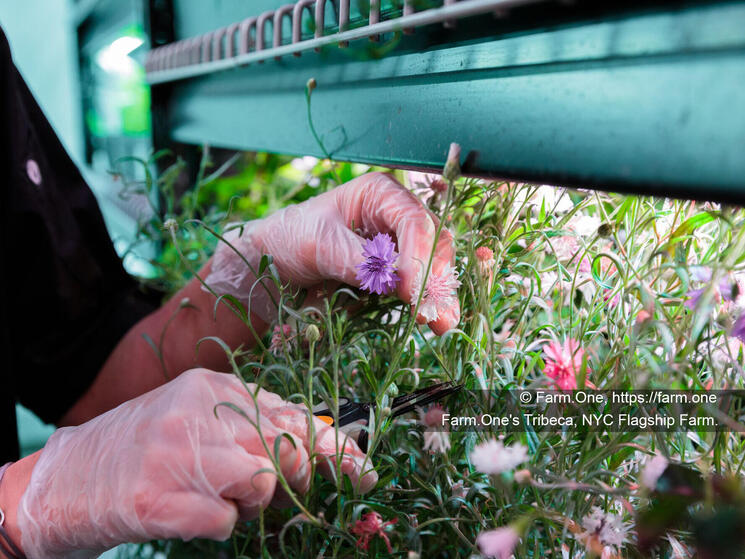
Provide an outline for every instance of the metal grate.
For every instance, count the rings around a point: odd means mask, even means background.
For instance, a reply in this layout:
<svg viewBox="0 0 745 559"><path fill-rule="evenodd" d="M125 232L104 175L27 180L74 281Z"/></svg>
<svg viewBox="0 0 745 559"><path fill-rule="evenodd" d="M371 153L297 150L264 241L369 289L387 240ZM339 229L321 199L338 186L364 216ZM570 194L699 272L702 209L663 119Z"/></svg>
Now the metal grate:
<svg viewBox="0 0 745 559"><path fill-rule="evenodd" d="M290 55L299 56L302 52L336 44L343 49L350 41L368 38L375 41L381 34L399 31L410 32L413 28L435 24L452 27L457 19L490 13L502 15L511 8L532 4L544 3L548 0L444 0L443 6L414 12L414 0L405 0L401 16L381 20L380 0L371 0L368 21L361 26L350 30L350 0L338 0L338 21L333 22L334 33L324 34L330 28L326 10L327 0L298 0L298 1L207 33L200 36L181 40L157 48L149 52L146 61L147 81L153 85L208 74L235 67ZM303 40L301 27L303 15L306 10L313 16L315 25L314 37ZM286 17L291 21L291 37L283 37L283 23ZM266 40L267 27L270 23L272 28L272 41L269 45Z"/></svg>

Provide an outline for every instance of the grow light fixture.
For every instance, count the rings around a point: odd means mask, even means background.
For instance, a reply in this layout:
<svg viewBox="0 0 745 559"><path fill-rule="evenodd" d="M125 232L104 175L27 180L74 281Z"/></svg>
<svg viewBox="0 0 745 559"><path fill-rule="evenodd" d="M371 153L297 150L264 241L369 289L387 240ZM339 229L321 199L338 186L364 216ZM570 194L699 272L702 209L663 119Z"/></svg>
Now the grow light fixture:
<svg viewBox="0 0 745 559"><path fill-rule="evenodd" d="M126 75L126 76L134 74L136 66L135 62L129 55L144 42L142 38L129 36L122 36L113 41L112 43L102 48L96 55L96 62L105 71L113 74Z"/></svg>

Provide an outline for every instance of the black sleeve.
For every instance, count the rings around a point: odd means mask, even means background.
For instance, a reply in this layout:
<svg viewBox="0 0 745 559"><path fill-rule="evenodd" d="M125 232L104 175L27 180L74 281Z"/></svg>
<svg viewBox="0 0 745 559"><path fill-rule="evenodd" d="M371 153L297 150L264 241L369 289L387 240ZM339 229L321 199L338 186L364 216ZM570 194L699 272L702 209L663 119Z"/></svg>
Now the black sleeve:
<svg viewBox="0 0 745 559"><path fill-rule="evenodd" d="M2 295L4 302L0 316L5 325L5 355L0 390L10 386L15 398L48 422L56 422L88 388L117 343L133 324L157 307L154 297L140 292L136 283L125 271L112 245L94 196L64 149L12 62L7 41L0 30L0 140L2 223Z"/></svg>

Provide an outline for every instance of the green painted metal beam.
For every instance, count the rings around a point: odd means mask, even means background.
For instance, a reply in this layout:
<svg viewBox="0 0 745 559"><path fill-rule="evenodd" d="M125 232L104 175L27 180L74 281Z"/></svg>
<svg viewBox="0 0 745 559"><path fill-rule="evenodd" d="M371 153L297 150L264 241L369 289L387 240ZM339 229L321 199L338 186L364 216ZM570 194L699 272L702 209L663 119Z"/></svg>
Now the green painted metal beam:
<svg viewBox="0 0 745 559"><path fill-rule="evenodd" d="M669 5L661 8L593 15L582 19L541 19L537 8L503 20L483 16L460 22L453 31L434 25L396 41L389 55L376 59L367 40L343 49L336 47L224 71L156 87L170 88L170 133L174 140L233 148L322 156L322 151L310 132L304 86L311 76L319 83L312 97L311 116L327 150L338 159L420 169L441 169L450 141L459 142L469 159L464 169L470 174L674 196L745 202L745 1ZM238 14L235 2L225 2L233 11L213 21L204 12L177 9L177 37L187 37L256 13Z"/></svg>

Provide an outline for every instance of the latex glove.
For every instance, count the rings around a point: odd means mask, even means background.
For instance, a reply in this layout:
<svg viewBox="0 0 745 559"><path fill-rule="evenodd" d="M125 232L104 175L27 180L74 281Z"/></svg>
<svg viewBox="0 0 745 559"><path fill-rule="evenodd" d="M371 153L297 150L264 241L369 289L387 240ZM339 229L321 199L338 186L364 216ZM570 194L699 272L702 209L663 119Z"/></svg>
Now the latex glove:
<svg viewBox="0 0 745 559"><path fill-rule="evenodd" d="M429 260L438 220L415 196L390 176L382 173L368 173L332 190L296 205L285 208L266 218L246 223L241 231L237 229L226 234L226 238L257 271L262 254L271 254L282 281L300 287L310 287L328 278L357 286L356 266L363 261L362 250L364 238L370 238L379 233L388 233L397 241L399 254L397 295L405 302L412 303L412 291L417 273ZM270 324L278 313L275 304L277 294L269 279L262 280L267 289L256 283L256 278L241 256L224 243L219 243L211 265L211 272L205 281L218 295L231 294L250 306L250 310ZM453 264L455 252L451 233L443 227L432 265L432 273L439 274L447 266ZM439 335L456 326L460 318L460 310L456 302L428 324ZM420 313L419 322L426 322Z"/></svg>
<svg viewBox="0 0 745 559"><path fill-rule="evenodd" d="M238 520L249 520L270 503L287 501L287 494L281 488L257 429L235 411L221 405L215 417L215 404L228 401L243 409L255 422L257 409L241 382L232 375L197 369L186 372L167 384L126 403L82 425L58 429L44 447L18 508L18 525L22 532L22 547L30 559L91 558L122 542L142 542L154 539L179 538L185 540L198 537L226 540ZM289 433L296 446L284 437L279 444L279 460L282 473L295 491L305 492L310 482L308 421L305 408L285 401L275 394L260 389L256 395L259 425L270 452L274 453L274 441L284 433ZM373 470L360 477L364 454L348 438L340 469L366 492L378 481ZM313 452L336 459L335 430L314 418L316 437ZM324 459L318 465L328 476L330 468Z"/></svg>

